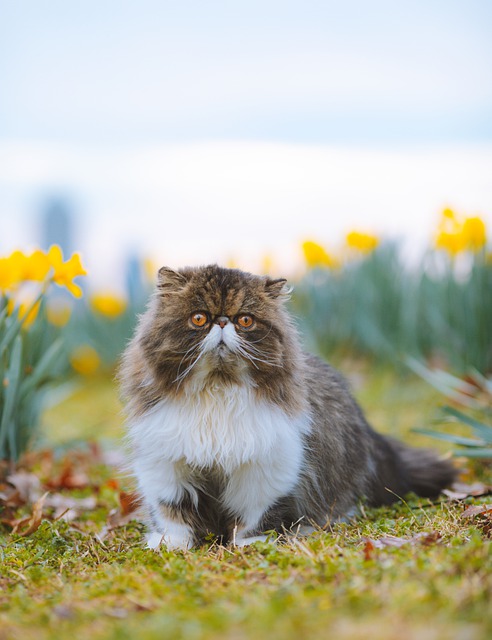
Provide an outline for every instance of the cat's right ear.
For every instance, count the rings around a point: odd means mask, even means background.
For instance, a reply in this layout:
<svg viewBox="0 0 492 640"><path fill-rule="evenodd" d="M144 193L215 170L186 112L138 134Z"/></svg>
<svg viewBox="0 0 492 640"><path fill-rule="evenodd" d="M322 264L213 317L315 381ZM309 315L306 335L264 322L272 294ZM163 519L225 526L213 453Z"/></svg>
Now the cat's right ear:
<svg viewBox="0 0 492 640"><path fill-rule="evenodd" d="M157 287L164 292L178 291L186 286L187 280L186 276L181 273L164 266L158 270Z"/></svg>

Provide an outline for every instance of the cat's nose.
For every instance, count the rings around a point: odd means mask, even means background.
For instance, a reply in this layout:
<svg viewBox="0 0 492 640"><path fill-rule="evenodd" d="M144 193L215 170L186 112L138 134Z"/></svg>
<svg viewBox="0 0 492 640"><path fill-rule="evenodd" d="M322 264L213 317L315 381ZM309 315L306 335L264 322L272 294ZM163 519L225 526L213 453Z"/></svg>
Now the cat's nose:
<svg viewBox="0 0 492 640"><path fill-rule="evenodd" d="M222 316L217 318L216 322L220 327L222 330L229 321L229 318L224 316Z"/></svg>

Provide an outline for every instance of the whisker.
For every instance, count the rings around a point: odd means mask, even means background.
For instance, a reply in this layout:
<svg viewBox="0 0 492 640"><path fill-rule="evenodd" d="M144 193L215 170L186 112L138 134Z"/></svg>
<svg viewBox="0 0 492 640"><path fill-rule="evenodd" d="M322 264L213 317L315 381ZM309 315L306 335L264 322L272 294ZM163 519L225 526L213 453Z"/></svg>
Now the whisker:
<svg viewBox="0 0 492 640"><path fill-rule="evenodd" d="M244 344L242 344L237 346L237 352L245 357L252 362L253 365L258 368L254 362L261 362L270 366L281 367L282 365L278 363L275 363L271 361L260 358L248 351Z"/></svg>
<svg viewBox="0 0 492 640"><path fill-rule="evenodd" d="M202 344L198 343L186 351L178 366L178 375L179 373L183 362L188 355L190 355L190 357L194 357L192 356L196 354L194 353L201 348Z"/></svg>
<svg viewBox="0 0 492 640"><path fill-rule="evenodd" d="M254 346L253 345L253 344L248 341L243 340L242 338L240 345L245 349L249 352L249 353L258 355L264 357L266 357L263 351Z"/></svg>
<svg viewBox="0 0 492 640"><path fill-rule="evenodd" d="M198 355L192 363L188 365L186 369L179 374L181 365L186 356L183 357L178 368L178 374L173 382L178 382L178 387L181 382L188 374L193 368L202 356L204 353L203 347L203 343L199 343L188 351L192 351L192 355L194 355L196 351L199 351Z"/></svg>
<svg viewBox="0 0 492 640"><path fill-rule="evenodd" d="M195 349L199 348L200 344L200 343L197 344L184 351L169 350L169 353L178 354L186 354Z"/></svg>
<svg viewBox="0 0 492 640"><path fill-rule="evenodd" d="M266 334L262 337L257 340L248 342L248 344L254 344L258 343L267 338L270 333L272 330L273 326L271 324Z"/></svg>
<svg viewBox="0 0 492 640"><path fill-rule="evenodd" d="M255 363L253 358L244 350L240 347L237 348L237 353L238 353L244 357L251 362L256 369L260 369L259 368Z"/></svg>
<svg viewBox="0 0 492 640"><path fill-rule="evenodd" d="M197 357L181 374L177 376L174 382L178 382L178 388L182 381L188 374L198 362L205 352L202 350Z"/></svg>

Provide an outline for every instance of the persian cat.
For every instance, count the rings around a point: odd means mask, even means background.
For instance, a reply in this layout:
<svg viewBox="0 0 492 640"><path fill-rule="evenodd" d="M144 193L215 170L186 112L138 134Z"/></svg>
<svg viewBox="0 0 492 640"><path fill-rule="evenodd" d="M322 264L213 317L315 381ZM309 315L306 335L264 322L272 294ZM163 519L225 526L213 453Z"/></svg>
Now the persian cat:
<svg viewBox="0 0 492 640"><path fill-rule="evenodd" d="M289 290L284 279L272 279L214 265L174 271L164 266L159 272L156 290L123 357L120 376L128 413L131 465L146 514L148 547L191 548L212 533L224 543L247 544L266 530L282 531L298 524L322 526L353 514L362 498L370 505L385 505L412 491L424 497L436 496L456 476L453 466L428 450L413 449L372 430L340 374L318 358L302 351L295 328L284 306Z"/></svg>

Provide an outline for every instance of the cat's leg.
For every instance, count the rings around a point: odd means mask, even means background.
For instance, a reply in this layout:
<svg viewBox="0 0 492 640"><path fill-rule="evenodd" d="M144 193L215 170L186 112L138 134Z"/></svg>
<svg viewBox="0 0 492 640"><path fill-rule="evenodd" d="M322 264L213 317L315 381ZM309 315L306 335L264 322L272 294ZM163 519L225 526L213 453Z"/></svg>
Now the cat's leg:
<svg viewBox="0 0 492 640"><path fill-rule="evenodd" d="M267 539L267 535L260 535L258 536L239 537L233 540L233 545L239 547L244 547L259 541L264 543Z"/></svg>
<svg viewBox="0 0 492 640"><path fill-rule="evenodd" d="M147 547L156 551L163 543L169 549L190 549L192 545L193 539L192 531L188 525L169 519L165 519L161 517L156 528L148 531L146 535ZM151 521L154 522L154 517Z"/></svg>
<svg viewBox="0 0 492 640"><path fill-rule="evenodd" d="M300 460L294 460L295 464L285 465L277 458L276 462L270 460L268 463L253 462L242 465L235 470L231 475L224 494L224 502L229 512L237 518L237 527L234 532L233 543L238 546L243 546L259 540L265 541L267 536L258 536L260 523L263 515L280 498L288 494L297 483L299 472Z"/></svg>
<svg viewBox="0 0 492 640"><path fill-rule="evenodd" d="M159 459L154 463L148 459L144 461L137 461L135 465L135 474L148 516L149 527L146 537L148 548L157 549L162 543L170 549L188 549L192 546L194 537L192 528L183 520L180 504L185 497L193 502L193 490L186 481L182 469L174 463L166 460Z"/></svg>

